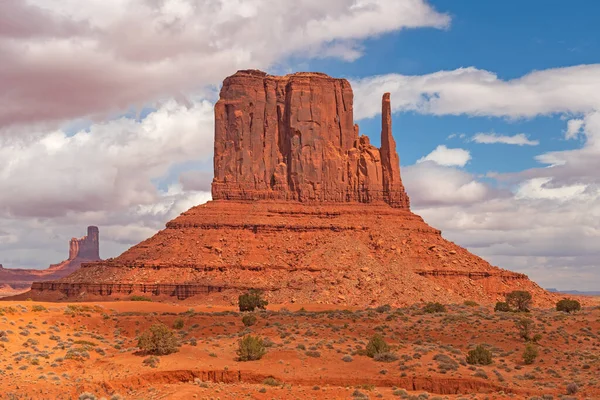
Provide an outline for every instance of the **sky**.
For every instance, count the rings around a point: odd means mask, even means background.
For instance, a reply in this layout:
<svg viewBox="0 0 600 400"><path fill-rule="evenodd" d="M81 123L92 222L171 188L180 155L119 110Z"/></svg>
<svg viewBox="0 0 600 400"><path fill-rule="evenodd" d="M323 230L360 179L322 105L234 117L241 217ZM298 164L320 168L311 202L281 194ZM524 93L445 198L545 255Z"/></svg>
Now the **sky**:
<svg viewBox="0 0 600 400"><path fill-rule="evenodd" d="M503 1L377 0L87 0L84 8L78 0L5 0L0 3L0 226L0 263L7 267L42 268L67 258L69 238L83 236L88 225L100 226L102 258L113 257L163 228L165 223L190 207L210 200L213 142L213 108L222 79L240 69L257 68L275 74L314 70L351 80L355 96L355 116L362 132L378 144L381 93L391 92L394 134L400 155L402 176L414 210L447 238L500 267L525 273L544 287L600 291L600 29L597 24L600 2L581 0L576 5L558 0Z"/></svg>

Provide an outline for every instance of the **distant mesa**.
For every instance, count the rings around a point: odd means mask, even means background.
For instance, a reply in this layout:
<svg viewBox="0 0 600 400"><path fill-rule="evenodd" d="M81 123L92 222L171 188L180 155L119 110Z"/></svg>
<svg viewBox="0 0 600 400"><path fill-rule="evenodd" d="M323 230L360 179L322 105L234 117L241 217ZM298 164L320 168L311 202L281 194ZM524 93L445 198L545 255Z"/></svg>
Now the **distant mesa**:
<svg viewBox="0 0 600 400"><path fill-rule="evenodd" d="M34 281L55 280L66 276L80 268L82 262L96 261L100 261L99 250L99 229L95 226L89 226L87 229L87 235L80 239L72 238L69 243L69 254L68 259L60 263L51 265L46 269L12 269L3 268L0 263L0 297L8 296L28 291Z"/></svg>
<svg viewBox="0 0 600 400"><path fill-rule="evenodd" d="M401 180L400 164L392 131L390 94L384 94L382 100L381 147L372 146L367 136L361 136L353 118L353 92L349 82L319 73L299 73L283 76L273 76L257 70L243 70L225 79L215 109L214 177L212 184L213 201L192 208L166 224L166 228L131 248L115 259L86 263L70 276L52 281L34 283L28 296L38 299L101 300L140 294L157 298L195 298L205 303L234 304L240 293L251 288L262 290L270 303L313 303L361 306L388 304L399 306L426 301L461 304L465 299L488 305L501 299L512 290L530 290L537 305L548 306L556 302L556 296L542 289L525 275L497 268L441 236L441 232L410 211L410 202Z"/></svg>

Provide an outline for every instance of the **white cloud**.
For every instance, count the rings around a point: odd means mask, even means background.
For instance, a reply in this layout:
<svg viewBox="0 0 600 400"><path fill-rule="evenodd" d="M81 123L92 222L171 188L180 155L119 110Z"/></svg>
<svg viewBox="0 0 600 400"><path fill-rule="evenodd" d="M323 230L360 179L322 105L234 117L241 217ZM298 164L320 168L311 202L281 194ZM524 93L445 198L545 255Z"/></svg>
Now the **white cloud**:
<svg viewBox="0 0 600 400"><path fill-rule="evenodd" d="M491 194L491 190L483 184L479 182L469 174L461 170L455 168L443 166L431 161L424 161L414 165L402 168L402 177L408 193L411 198L411 203L416 207L421 208L427 206L453 204L460 204L464 205L478 202L483 200Z"/></svg>
<svg viewBox="0 0 600 400"><path fill-rule="evenodd" d="M0 127L15 124L41 123L91 116L102 116L106 113L126 109L131 105L144 105L158 99L199 90L207 85L218 85L224 77L238 69L253 68L269 68L284 61L287 56L323 57L328 56L351 60L362 55L360 40L401 29L424 27L446 28L450 21L449 16L437 12L423 0L330 0L326 1L304 0L293 1L265 0L85 0L85 8L77 0L10 0L0 3L0 53L2 57L0 76L3 87L0 97Z"/></svg>
<svg viewBox="0 0 600 400"><path fill-rule="evenodd" d="M583 127L584 121L585 120L579 119L572 119L567 122L567 129L565 133L565 139L569 140L571 139L575 139L581 132Z"/></svg>
<svg viewBox="0 0 600 400"><path fill-rule="evenodd" d="M474 142L482 144L494 144L498 143L502 144L517 145L521 146L525 145L534 146L539 145L539 141L535 140L530 140L526 135L522 133L511 136L503 135L499 135L495 133L478 133L473 136L471 140Z"/></svg>
<svg viewBox="0 0 600 400"><path fill-rule="evenodd" d="M491 116L517 118L525 118L556 113L587 113L600 108L600 64L592 64L535 71L516 79L510 80L499 79L495 73L471 67L414 76L393 74L369 77L355 80L353 84L356 97L355 105L357 118L370 118L380 113L378 98L382 92L391 92L393 111L414 111L425 114L442 115L456 115Z"/></svg>
<svg viewBox="0 0 600 400"><path fill-rule="evenodd" d="M173 164L191 160L211 160L213 149L213 105L208 101L195 102L188 106L169 100L141 121L125 117L111 121L93 124L86 130L82 130L72 135L60 130L37 134L33 139L25 136L0 138L0 159L9 161L0 165L0 214L18 216L41 217L54 217L76 212L114 210L140 204L153 204L158 198L158 191L153 181L166 175Z"/></svg>
<svg viewBox="0 0 600 400"><path fill-rule="evenodd" d="M418 160L417 162L431 161L443 166L457 166L464 167L471 158L470 151L460 148L448 148L444 145L439 145L432 152Z"/></svg>

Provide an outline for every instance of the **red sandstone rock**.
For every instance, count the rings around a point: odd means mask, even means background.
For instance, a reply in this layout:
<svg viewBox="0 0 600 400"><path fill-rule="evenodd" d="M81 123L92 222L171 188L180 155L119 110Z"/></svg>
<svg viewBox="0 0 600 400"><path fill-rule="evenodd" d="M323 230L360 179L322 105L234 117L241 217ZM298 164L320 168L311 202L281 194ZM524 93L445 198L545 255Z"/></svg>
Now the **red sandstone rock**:
<svg viewBox="0 0 600 400"><path fill-rule="evenodd" d="M4 289L0 289L0 297L7 295L11 295L29 289L34 281L41 281L58 279L68 275L80 268L82 262L99 261L99 231L97 227L90 225L87 229L88 235L80 239L72 238L69 244L69 256L67 260L57 264L53 264L48 268L43 270L33 269L4 269L0 263L0 284Z"/></svg>
<svg viewBox="0 0 600 400"><path fill-rule="evenodd" d="M337 202L386 202L394 207L409 208L409 201L400 179L399 161L391 131L389 93L383 97L382 150L370 145L368 138L359 136L353 120L353 93L348 81L316 73L299 73L281 77L266 75L263 71L240 71L225 80L215 110L215 175L212 187L213 199L259 200L264 199Z"/></svg>
<svg viewBox="0 0 600 400"><path fill-rule="evenodd" d="M352 115L353 94L349 82L313 72L276 77L257 71L241 71L225 80L220 99L215 106L215 139L213 201L193 208L166 224L166 228L114 259L84 265L76 273L58 281L35 284L31 296L35 298L61 297L89 299L144 293L157 296L217 296L224 303L235 303L239 293L250 288L263 289L270 303L310 303L343 304L365 307L380 304L405 305L424 301L461 302L467 299L488 305L502 299L506 293L516 289L530 291L537 305L548 306L556 301L555 295L549 294L524 275L500 269L443 238L440 231L429 226L409 209L409 201L401 181L399 160L391 130L390 94L383 94L381 148L372 147L367 136L359 136Z"/></svg>

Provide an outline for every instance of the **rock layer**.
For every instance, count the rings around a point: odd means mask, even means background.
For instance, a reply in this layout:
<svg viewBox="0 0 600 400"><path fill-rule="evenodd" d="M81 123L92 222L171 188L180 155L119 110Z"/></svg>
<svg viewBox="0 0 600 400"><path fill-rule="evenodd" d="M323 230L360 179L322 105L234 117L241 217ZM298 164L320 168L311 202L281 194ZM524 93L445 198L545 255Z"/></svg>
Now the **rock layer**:
<svg viewBox="0 0 600 400"><path fill-rule="evenodd" d="M34 281L41 281L58 279L66 276L79 269L83 262L96 261L100 261L99 252L99 232L98 227L90 226L87 229L88 234L80 239L72 238L69 244L69 254L68 259L57 264L52 264L46 269L5 269L0 263L0 297L11 295L28 290Z"/></svg>
<svg viewBox="0 0 600 400"><path fill-rule="evenodd" d="M315 303L369 306L380 304L404 305L423 301L462 302L469 299L486 305L500 300L511 290L530 290L537 305L550 306L556 299L522 274L500 269L443 238L440 231L431 227L409 210L409 201L401 181L399 160L392 133L390 95L383 94L382 110L381 149L372 146L366 136L359 136L353 121L353 93L348 81L314 73L302 73L276 77L257 71L241 71L225 80L215 111L215 137L213 201L194 207L166 224L166 228L114 259L86 264L73 274L58 281L35 284L31 296L40 299L99 299L141 293L155 296L196 297L203 301L234 304L241 292L251 288L262 289L271 303Z"/></svg>
<svg viewBox="0 0 600 400"><path fill-rule="evenodd" d="M263 72L250 70L239 72L225 80L215 110L215 175L212 186L213 199L242 200L295 200L305 202L386 202L394 207L409 208L409 201L400 178L399 161L391 131L391 114L389 94L384 95L381 140L381 149L371 146L367 136L359 136L353 117L353 94L349 81L315 73L300 73L279 77L267 75Z"/></svg>

